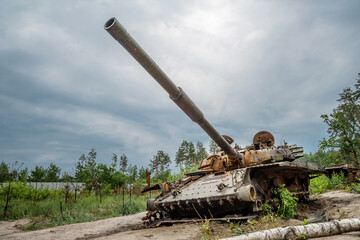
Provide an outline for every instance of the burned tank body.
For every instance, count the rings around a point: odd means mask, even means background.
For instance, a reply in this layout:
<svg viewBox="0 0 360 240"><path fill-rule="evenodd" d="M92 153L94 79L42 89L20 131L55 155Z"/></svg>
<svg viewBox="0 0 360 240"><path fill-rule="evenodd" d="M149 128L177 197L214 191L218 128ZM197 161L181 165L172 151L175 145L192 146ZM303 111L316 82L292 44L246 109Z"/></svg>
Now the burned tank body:
<svg viewBox="0 0 360 240"><path fill-rule="evenodd" d="M303 148L295 145L287 145L286 141L282 146L274 146L275 141L273 135L265 130L255 134L252 145L242 148L236 145L232 147L233 139L221 134L209 123L200 110L180 87L177 87L153 60L147 54L114 17L106 22L104 27L114 39L118 41L168 93L170 97L190 119L199 125L221 149L219 153L210 156L200 162L198 171L187 173L187 177L174 182L166 182L150 186L150 181L148 173L148 184L142 192L161 189L161 194L154 199L148 200L147 205L148 214L143 220L155 223L164 219L175 219L201 216L214 217L222 217L231 214L245 215L262 210L264 201L271 201L275 188L284 185L291 192L300 198L307 199L309 194L310 175L322 174L324 172L314 164L296 159L303 156Z"/></svg>

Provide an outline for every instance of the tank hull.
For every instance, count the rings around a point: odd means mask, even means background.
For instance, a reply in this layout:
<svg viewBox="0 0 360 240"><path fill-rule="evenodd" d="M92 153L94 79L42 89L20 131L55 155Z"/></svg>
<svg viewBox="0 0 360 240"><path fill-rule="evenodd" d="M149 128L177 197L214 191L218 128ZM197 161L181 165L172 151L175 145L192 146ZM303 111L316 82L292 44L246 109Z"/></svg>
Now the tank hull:
<svg viewBox="0 0 360 240"><path fill-rule="evenodd" d="M301 199L307 199L309 195L309 188L310 176L325 173L314 164L304 161L296 160L292 162L286 161L259 165L227 171L210 173L190 179L180 179L179 181L171 183L166 183L166 187L162 187L163 192L155 199L151 200L151 206L148 206L149 214L143 219L151 224L155 224L161 220L201 217L214 218L226 217L227 215L234 214L238 216L247 216L262 210L262 204L267 201L271 202L275 188L284 185L288 190Z"/></svg>

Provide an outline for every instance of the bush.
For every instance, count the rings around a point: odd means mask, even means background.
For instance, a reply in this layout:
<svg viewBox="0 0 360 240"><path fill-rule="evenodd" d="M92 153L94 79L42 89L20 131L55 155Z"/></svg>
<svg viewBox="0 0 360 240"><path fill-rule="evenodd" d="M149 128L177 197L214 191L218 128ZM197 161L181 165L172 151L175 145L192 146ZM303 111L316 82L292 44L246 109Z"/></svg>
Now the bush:
<svg viewBox="0 0 360 240"><path fill-rule="evenodd" d="M310 193L313 194L320 194L329 190L335 190L346 189L348 185L347 179L345 178L343 173L341 171L341 174L333 174L331 178L330 179L326 176L324 175L311 179L310 184Z"/></svg>
<svg viewBox="0 0 360 240"><path fill-rule="evenodd" d="M27 185L26 182L16 181L11 183L10 199L11 198L24 199L39 200L43 200L53 195L55 195L55 191L49 189L48 187L42 188L37 189ZM2 183L0 187L0 196L1 198L5 198L9 187L9 183Z"/></svg>
<svg viewBox="0 0 360 240"><path fill-rule="evenodd" d="M292 218L295 214L295 209L297 206L297 202L298 198L294 197L285 187L285 185L283 185L278 188L276 188L274 192L276 196L276 198L274 198L274 202L278 202L279 203L278 210L278 216L288 219Z"/></svg>

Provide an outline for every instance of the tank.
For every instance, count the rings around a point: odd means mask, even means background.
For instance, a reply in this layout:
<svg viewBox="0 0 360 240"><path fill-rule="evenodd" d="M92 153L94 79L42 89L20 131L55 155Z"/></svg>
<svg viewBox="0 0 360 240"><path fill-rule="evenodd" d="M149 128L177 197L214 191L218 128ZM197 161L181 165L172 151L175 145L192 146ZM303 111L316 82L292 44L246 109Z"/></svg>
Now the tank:
<svg viewBox="0 0 360 240"><path fill-rule="evenodd" d="M169 95L170 99L194 122L198 124L211 139L221 148L220 152L200 161L198 171L187 173L186 177L174 182L166 182L150 186L150 174L148 174L147 185L142 192L161 190L161 194L154 199L148 200L147 205L148 213L143 220L151 225L158 225L161 221L197 217L204 217L219 218L231 215L242 216L248 216L261 210L263 203L267 201L271 202L275 188L284 185L288 190L301 199L308 200L310 177L324 172L315 164L299 160L303 155L303 148L296 145L288 145L285 141L282 146L274 146L275 140L273 135L266 131L260 131L254 137L251 145L241 148L237 145L232 148L233 138L221 134L209 123L202 112L181 88L175 85L162 70L148 55L115 18L111 18L105 24L104 29L127 50L135 59L161 86Z"/></svg>

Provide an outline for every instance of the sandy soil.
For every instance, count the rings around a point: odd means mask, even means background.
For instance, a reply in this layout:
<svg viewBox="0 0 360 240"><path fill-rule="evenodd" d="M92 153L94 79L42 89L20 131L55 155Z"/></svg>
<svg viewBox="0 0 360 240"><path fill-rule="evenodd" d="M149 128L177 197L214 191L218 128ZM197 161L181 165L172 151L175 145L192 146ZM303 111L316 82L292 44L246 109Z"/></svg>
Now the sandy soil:
<svg viewBox="0 0 360 240"><path fill-rule="evenodd" d="M96 239L100 240L109 239L133 239L140 240L144 239L149 240L153 239L166 240L171 239L175 240L188 239L199 239L201 235L199 228L201 224L197 223L177 224L167 227L133 230L130 228L141 224L141 218L146 213L139 213L137 214L90 222L60 226L48 229L33 231L21 231L16 226L29 224L29 221L25 219L14 221L0 222L0 239L32 239L36 240L55 239ZM355 194L339 191L325 193L314 197L314 201L309 204L299 206L298 219L286 220L277 221L276 225L271 227L295 225L301 225L304 217L309 219L316 218L322 218L331 220L338 219L360 217L360 194ZM213 238L224 237L230 237L231 235L228 224L218 223L213 222L211 226L214 230ZM317 240L348 239L360 239L360 232L354 232L337 236L320 238Z"/></svg>

